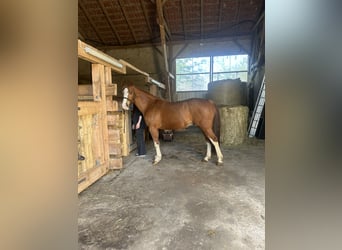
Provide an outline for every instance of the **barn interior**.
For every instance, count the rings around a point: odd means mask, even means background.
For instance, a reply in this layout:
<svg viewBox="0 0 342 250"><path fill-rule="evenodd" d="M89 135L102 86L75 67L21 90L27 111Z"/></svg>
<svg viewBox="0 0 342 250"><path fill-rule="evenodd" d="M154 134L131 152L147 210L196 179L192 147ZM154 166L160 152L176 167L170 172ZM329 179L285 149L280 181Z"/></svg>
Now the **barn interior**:
<svg viewBox="0 0 342 250"><path fill-rule="evenodd" d="M79 158L78 167L79 216L78 220L79 240L79 249L264 249L265 242L264 229L265 210L264 155L265 123L265 2L261 0L198 0L194 1L176 0L78 0L78 111L79 122L78 143ZM221 116L221 144L224 157L224 166L216 166L214 160L207 163L201 162L206 150L205 140L200 130L193 126L184 130L172 131L172 138L166 137L170 131L160 131L160 137L163 160L155 166L151 166L155 151L148 130L144 131L148 155L143 158L135 157L136 147L135 137L131 127L131 113L121 109L122 88L130 83L164 100L173 102L194 98L211 98L219 108Z"/></svg>

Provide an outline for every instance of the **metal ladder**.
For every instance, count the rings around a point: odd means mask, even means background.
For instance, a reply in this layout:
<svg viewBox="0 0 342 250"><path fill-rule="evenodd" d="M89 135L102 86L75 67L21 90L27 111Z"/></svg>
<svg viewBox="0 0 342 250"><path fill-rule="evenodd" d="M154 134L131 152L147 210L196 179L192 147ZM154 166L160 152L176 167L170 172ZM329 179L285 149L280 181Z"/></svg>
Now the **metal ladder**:
<svg viewBox="0 0 342 250"><path fill-rule="evenodd" d="M254 137L256 133L261 115L264 107L265 101L265 76L264 74L263 78L258 95L257 101L252 115L252 119L249 126L248 133L249 137Z"/></svg>

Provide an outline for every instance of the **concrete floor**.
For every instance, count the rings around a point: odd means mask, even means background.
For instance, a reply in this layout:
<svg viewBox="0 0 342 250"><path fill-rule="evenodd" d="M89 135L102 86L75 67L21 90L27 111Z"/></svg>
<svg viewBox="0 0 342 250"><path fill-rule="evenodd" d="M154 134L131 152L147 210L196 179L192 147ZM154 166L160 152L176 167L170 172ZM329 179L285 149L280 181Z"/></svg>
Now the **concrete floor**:
<svg viewBox="0 0 342 250"><path fill-rule="evenodd" d="M223 146L224 162L224 167L215 166L216 156L215 152L210 163L201 163L206 149L202 135L194 126L185 131L176 132L173 142L161 142L162 160L156 167L152 166L152 159L155 153L152 142L148 143L148 155L144 158L136 158L133 153L124 159L125 167L122 171L112 171L80 194L79 199L79 216L78 220L79 240L79 249L106 249L161 250L258 249L264 249L265 241L264 228L265 207L264 158L264 141L258 140L249 140L246 144L233 147Z"/></svg>

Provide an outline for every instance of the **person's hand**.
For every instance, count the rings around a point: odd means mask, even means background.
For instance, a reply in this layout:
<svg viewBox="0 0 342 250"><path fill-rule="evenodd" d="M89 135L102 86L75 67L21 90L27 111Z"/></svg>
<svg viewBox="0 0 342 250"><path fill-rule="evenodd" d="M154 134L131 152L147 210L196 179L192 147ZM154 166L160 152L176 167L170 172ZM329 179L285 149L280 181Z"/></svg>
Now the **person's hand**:
<svg viewBox="0 0 342 250"><path fill-rule="evenodd" d="M136 129L139 129L140 127L140 123L137 123L136 125Z"/></svg>

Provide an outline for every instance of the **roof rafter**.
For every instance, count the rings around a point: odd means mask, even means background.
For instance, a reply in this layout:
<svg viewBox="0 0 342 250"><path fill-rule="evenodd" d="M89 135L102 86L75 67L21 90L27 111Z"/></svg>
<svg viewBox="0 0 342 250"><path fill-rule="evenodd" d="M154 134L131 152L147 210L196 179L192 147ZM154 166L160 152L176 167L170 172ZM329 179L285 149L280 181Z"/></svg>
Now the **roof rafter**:
<svg viewBox="0 0 342 250"><path fill-rule="evenodd" d="M133 28L128 18L128 16L124 8L123 7L123 3L122 5L121 0L118 0L118 3L122 12L129 27L131 33L134 39L135 43L137 43L137 39L135 34L133 30Z"/></svg>
<svg viewBox="0 0 342 250"><path fill-rule="evenodd" d="M182 23L183 27L184 37L185 41L187 39L187 35L185 23L185 9L183 0L180 0L181 8Z"/></svg>
<svg viewBox="0 0 342 250"><path fill-rule="evenodd" d="M201 40L203 37L203 21L204 17L203 12L204 12L203 7L203 0L200 0L200 28Z"/></svg>
<svg viewBox="0 0 342 250"><path fill-rule="evenodd" d="M105 44L105 43L99 32L96 27L95 23L93 21L90 17L90 16L85 7L82 1L78 1L79 4L86 17L96 34L100 41L104 44Z"/></svg>
<svg viewBox="0 0 342 250"><path fill-rule="evenodd" d="M223 7L223 0L219 0L219 8L218 23L218 30L221 30L222 17Z"/></svg>
<svg viewBox="0 0 342 250"><path fill-rule="evenodd" d="M151 36L153 35L152 29L150 23L148 19L148 16L145 5L143 4L142 0L140 0L140 5L143 11L143 12L147 26Z"/></svg>
<svg viewBox="0 0 342 250"><path fill-rule="evenodd" d="M117 40L118 40L121 46L123 43L119 36L117 31L116 30L114 25L111 20L110 21L109 15L102 1L104 0L97 0L100 5L101 8L105 16L107 21L109 24Z"/></svg>
<svg viewBox="0 0 342 250"><path fill-rule="evenodd" d="M238 6L237 7L236 13L235 14L235 18L236 22L234 23L239 24L240 14L240 1L237 1ZM235 33L236 35L239 31L240 25L236 25L234 29L235 29Z"/></svg>

